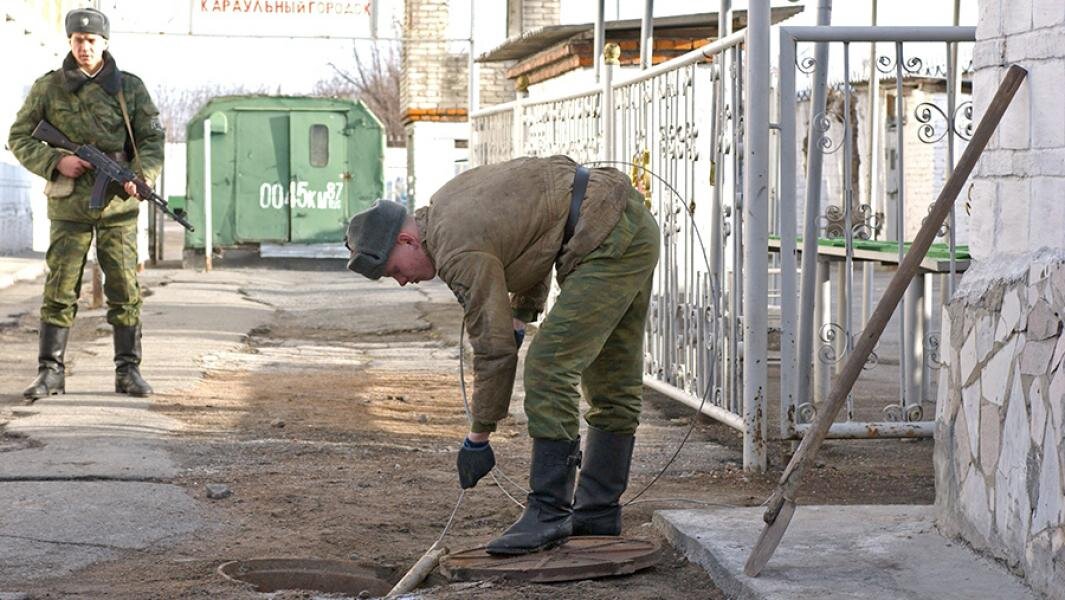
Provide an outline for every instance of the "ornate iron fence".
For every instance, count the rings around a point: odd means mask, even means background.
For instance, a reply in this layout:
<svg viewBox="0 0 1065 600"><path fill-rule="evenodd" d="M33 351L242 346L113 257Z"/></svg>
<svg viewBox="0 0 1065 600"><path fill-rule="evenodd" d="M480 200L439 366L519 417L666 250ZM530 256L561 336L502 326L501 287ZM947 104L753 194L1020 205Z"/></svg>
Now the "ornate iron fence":
<svg viewBox="0 0 1065 600"><path fill-rule="evenodd" d="M936 41L949 53L974 37L973 28L781 28L778 89L769 94L767 72L748 79L749 42L744 30L616 83L608 55L601 86L547 101L523 99L472 114L472 155L475 166L523 155L566 154L585 164L614 166L628 172L662 227L662 257L656 276L645 349L645 384L745 433L745 468L765 468L769 404L778 403L780 440L801 437L825 392L832 365L846 356L855 335L856 288L864 292L863 305L871 305L875 271L865 268L860 287L854 284L855 263L886 258L855 247L855 240L906 240L905 135L954 148L970 109L958 103L955 69L946 74L946 108L926 100L916 104L904 97L907 75L944 79L940 74L921 72L904 51L903 43ZM893 42L896 54L876 64L895 69L895 94L885 100L881 140L894 142L866 148L866 156L885 155L882 165L894 160L894 172L879 175L880 186L855 186L851 162L862 154L855 149L854 84L850 79L849 43L862 41ZM851 406L831 435L838 437L927 435L932 430L913 388L927 389L931 378L914 375L916 339L924 344L917 357L934 351L937 339L917 306L927 309L930 296L917 289L907 304L910 318L900 319L899 400L883 419L867 419ZM831 111L811 109L806 135L798 135L803 98L796 91L796 77L827 68L812 59L796 59L798 46L816 41L843 44L843 82L835 87ZM773 145L759 160L772 163L758 202L745 205L745 192L764 165L747 164L745 130L775 132ZM819 169L800 177L800 167L822 162L827 153L840 168L840 183L828 191L807 182L823 180ZM940 287L949 291L953 274L965 262L956 258L953 222L945 229L950 255L929 265L946 273ZM744 108L772 96L778 111L773 123L765 115L748 124ZM854 201L878 195L896 197L895 216L885 218L884 203ZM766 314L780 314L772 328L780 342L765 349ZM766 364L779 364L779 386L766 386ZM838 259L835 303L829 290L829 261ZM805 241L804 271L799 270L799 238ZM934 370L935 361L927 360L920 367ZM816 106L817 92L805 99ZM768 269L763 251L773 255ZM881 351L881 365L891 362Z"/></svg>

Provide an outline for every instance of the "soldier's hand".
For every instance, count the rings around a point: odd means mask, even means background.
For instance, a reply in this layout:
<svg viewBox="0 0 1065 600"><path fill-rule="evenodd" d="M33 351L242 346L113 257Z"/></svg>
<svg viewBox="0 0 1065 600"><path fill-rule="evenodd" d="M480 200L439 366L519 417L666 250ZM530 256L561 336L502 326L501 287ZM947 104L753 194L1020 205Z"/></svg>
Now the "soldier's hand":
<svg viewBox="0 0 1065 600"><path fill-rule="evenodd" d="M61 158L55 169L63 175L72 178L79 177L88 170L92 169L92 164L84 160L77 156L72 155L68 155Z"/></svg>
<svg viewBox="0 0 1065 600"><path fill-rule="evenodd" d="M129 196L142 200L137 191L136 185L132 181L128 181L123 186L125 191Z"/></svg>
<svg viewBox="0 0 1065 600"><path fill-rule="evenodd" d="M495 464L494 453L488 441L480 442L473 442L467 437L460 449L457 461L457 468L461 489L467 489L475 486L479 480L489 473Z"/></svg>
<svg viewBox="0 0 1065 600"><path fill-rule="evenodd" d="M520 349L524 339L525 335L525 323L515 318L513 320L514 336L517 348Z"/></svg>

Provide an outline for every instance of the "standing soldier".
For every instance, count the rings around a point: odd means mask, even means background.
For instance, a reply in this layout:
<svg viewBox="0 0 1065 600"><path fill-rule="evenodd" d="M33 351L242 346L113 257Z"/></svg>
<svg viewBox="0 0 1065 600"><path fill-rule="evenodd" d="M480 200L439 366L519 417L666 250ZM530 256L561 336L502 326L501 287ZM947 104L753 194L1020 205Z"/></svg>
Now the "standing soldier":
<svg viewBox="0 0 1065 600"><path fill-rule="evenodd" d="M23 392L29 400L65 392L64 357L69 330L75 319L86 257L95 233L98 261L104 273L109 323L113 326L116 372L116 392L139 396L151 395L152 390L139 373L141 358L141 295L136 276L138 198L133 183L108 188L109 200L101 210L88 207L95 176L89 163L61 149L55 149L30 136L39 121L45 119L76 143L91 143L123 164L130 164L145 180L153 180L162 169L164 136L156 108L140 78L119 70L109 48L109 21L101 11L85 8L71 10L64 19L70 50L60 69L48 73L35 81L10 131L8 144L14 155L27 169L46 179L51 240L46 257L48 273L42 300L37 379Z"/></svg>
<svg viewBox="0 0 1065 600"><path fill-rule="evenodd" d="M643 343L654 269L659 255L659 230L643 199L623 174L612 168L587 170L565 156L523 158L473 169L457 176L434 194L430 204L409 216L403 206L383 199L351 219L346 240L351 253L348 268L369 278L392 277L402 286L440 276L462 304L474 354L475 386L472 403L473 424L459 452L457 466L461 488L472 487L495 466L489 437L508 410L525 323L536 320L544 307L553 265L562 290L527 352L524 371L525 403L529 434L533 438L528 501L520 520L485 548L492 554L523 554L551 547L571 535L620 535L621 525L620 497L626 488L642 397ZM584 415L589 428L581 460L579 430L579 402L582 390L591 409Z"/></svg>

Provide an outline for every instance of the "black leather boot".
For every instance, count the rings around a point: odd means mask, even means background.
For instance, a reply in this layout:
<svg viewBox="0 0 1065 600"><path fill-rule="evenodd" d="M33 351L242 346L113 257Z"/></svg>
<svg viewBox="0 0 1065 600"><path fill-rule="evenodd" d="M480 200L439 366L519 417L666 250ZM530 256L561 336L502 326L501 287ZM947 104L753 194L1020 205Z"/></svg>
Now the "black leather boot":
<svg viewBox="0 0 1065 600"><path fill-rule="evenodd" d="M31 385L23 391L23 396L30 400L34 400L51 395L65 393L65 365L64 361L65 351L69 334L69 328L61 327L41 322L39 340L38 375Z"/></svg>
<svg viewBox="0 0 1065 600"><path fill-rule="evenodd" d="M573 509L573 535L618 536L621 531L621 510L619 499L627 487L634 444L634 435L620 435L589 427Z"/></svg>
<svg viewBox="0 0 1065 600"><path fill-rule="evenodd" d="M153 391L140 374L139 367L142 355L141 348L141 326L113 326L116 373L115 386L116 393L125 393L133 396L144 397L151 395Z"/></svg>
<svg viewBox="0 0 1065 600"><path fill-rule="evenodd" d="M570 536L572 531L571 518L576 469L580 462L580 441L534 439L530 472L530 491L524 513L505 533L488 544L486 550L489 554L502 555L517 555L531 553L557 545Z"/></svg>

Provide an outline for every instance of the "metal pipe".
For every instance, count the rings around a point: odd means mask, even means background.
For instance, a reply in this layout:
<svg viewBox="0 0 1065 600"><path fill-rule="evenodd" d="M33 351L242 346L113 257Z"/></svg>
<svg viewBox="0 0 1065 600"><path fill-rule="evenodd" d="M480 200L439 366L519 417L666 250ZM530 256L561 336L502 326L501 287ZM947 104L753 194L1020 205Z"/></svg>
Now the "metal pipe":
<svg viewBox="0 0 1065 600"><path fill-rule="evenodd" d="M810 132L807 145L808 150L805 199L802 265L802 278L799 319L798 364L799 373L796 399L799 404L811 401L810 380L814 340L813 328L817 262L817 239L819 232L820 199L823 152L818 140L812 139L814 126L825 110L827 79L828 48L826 43L819 43L815 50L815 66L810 111ZM831 20L831 0L819 0L817 23L827 28ZM788 33L794 40L799 37L792 31L799 28L788 28Z"/></svg>
<svg viewBox="0 0 1065 600"><path fill-rule="evenodd" d="M767 307L768 285L768 178L770 67L770 19L769 2L755 2L749 5L746 50L746 72L748 88L744 118L745 126L744 160L745 164L744 195L744 283L743 287L744 339L743 383L744 387L744 416L748 432L744 437L744 463L747 470L765 471L767 464L766 442L767 432L767 382L768 324Z"/></svg>
<svg viewBox="0 0 1065 600"><path fill-rule="evenodd" d="M204 167L204 204L205 226L204 238L205 250L205 271L212 271L213 235L212 183L211 162L211 120L208 116L203 123Z"/></svg>
<svg viewBox="0 0 1065 600"><path fill-rule="evenodd" d="M898 40L895 44L896 56L896 79L895 83L896 99L896 142L897 146L896 177L897 184L896 205L896 240L898 244L898 260L901 265L905 254L905 169L904 150L905 146L904 133L905 116L903 91L903 44ZM911 352L912 342L905 318L899 318L900 339L900 407L906 408L911 385L909 370L909 364L912 360ZM907 300L905 293L901 298L899 307L904 316L906 312Z"/></svg>
<svg viewBox="0 0 1065 600"><path fill-rule="evenodd" d="M785 439L790 433L792 424L788 416L796 405L797 366L796 351L797 308L794 299L797 295L796 200L795 194L796 160L795 68L781 68L779 78L780 165L779 170L780 234L781 298L780 305L781 325L780 358L780 437ZM793 65L795 61L795 46L785 34L781 33L779 47L781 65Z"/></svg>
<svg viewBox="0 0 1065 600"><path fill-rule="evenodd" d="M708 400L704 403L702 399L678 389L664 382L649 376L645 376L643 382L645 386L672 399L680 402L686 405L700 410L700 412L741 432L746 432L744 419L737 415L712 403Z"/></svg>
<svg viewBox="0 0 1065 600"><path fill-rule="evenodd" d="M867 90L868 94L866 122L867 126L866 139L866 156L868 163L866 179L867 204L870 210L870 218L875 218L879 208L877 166L879 162L877 154L878 145L877 141L879 130L879 78L876 66L876 43L872 42L869 49ZM872 298L874 291L875 263L865 262L863 266L863 289L860 322L863 329L871 314L873 303ZM878 0L872 0L870 24L875 27L878 19ZM870 228L870 237L876 238L876 233Z"/></svg>
<svg viewBox="0 0 1065 600"><path fill-rule="evenodd" d="M653 50L653 0L645 0L643 15L641 21L640 44L640 63L641 69L645 69L651 66Z"/></svg>
<svg viewBox="0 0 1065 600"><path fill-rule="evenodd" d="M468 121L472 131L472 118L469 118L479 107L479 66L475 59L475 16L476 12L475 8L476 0L470 0L470 33L468 41L469 45L468 68L469 87L468 91Z"/></svg>
<svg viewBox="0 0 1065 600"><path fill-rule="evenodd" d="M933 437L935 421L907 422L844 422L832 423L825 438L838 439L898 438L908 437L917 438L928 438ZM814 426L810 422L796 425L795 430L787 439L800 440Z"/></svg>
<svg viewBox="0 0 1065 600"><path fill-rule="evenodd" d="M958 42L975 41L976 27L963 27L941 26L926 27L882 26L875 27L859 26L845 26L821 27L829 23L822 23L820 12L824 7L819 5L818 26L794 26L786 28L791 36L799 41L816 42L904 42L913 41ZM828 4L830 12L831 0L821 0L821 5Z"/></svg>
<svg viewBox="0 0 1065 600"><path fill-rule="evenodd" d="M600 82L603 62L603 52L605 45L605 0L598 0L597 5L596 20L594 26L594 33L593 57L595 78L596 83Z"/></svg>

